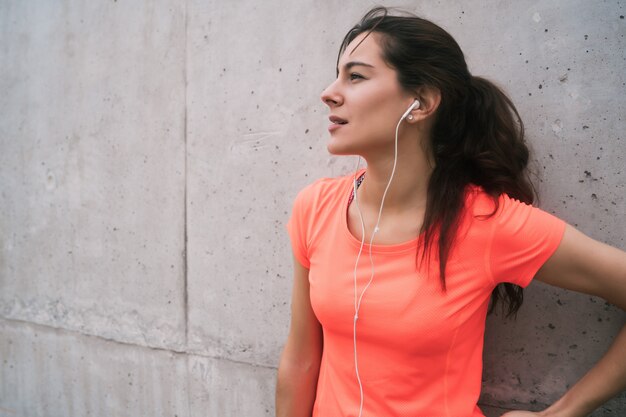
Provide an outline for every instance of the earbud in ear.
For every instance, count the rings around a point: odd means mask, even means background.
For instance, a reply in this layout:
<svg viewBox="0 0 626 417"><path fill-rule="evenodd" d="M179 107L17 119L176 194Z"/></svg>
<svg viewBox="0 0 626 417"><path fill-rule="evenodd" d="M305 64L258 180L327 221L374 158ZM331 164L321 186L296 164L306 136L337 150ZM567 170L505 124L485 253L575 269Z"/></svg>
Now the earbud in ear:
<svg viewBox="0 0 626 417"><path fill-rule="evenodd" d="M420 107L420 103L418 99L415 99L414 101L409 107L406 111L401 118L401 120L403 120L409 116L410 112L415 109ZM412 117L411 119L408 120L412 120Z"/></svg>

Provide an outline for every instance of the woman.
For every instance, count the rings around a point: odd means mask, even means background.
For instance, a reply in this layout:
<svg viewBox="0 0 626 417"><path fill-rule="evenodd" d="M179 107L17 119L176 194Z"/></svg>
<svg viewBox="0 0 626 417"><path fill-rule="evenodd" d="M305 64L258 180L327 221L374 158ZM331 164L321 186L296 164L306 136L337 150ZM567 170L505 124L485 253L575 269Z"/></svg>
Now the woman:
<svg viewBox="0 0 626 417"><path fill-rule="evenodd" d="M360 155L368 166L347 177L317 181L298 194L288 226L295 258L291 329L279 365L276 403L278 416L418 416L483 417L477 403L480 393L484 324L489 304L506 303L508 314L514 314L522 303L522 289L534 278L559 287L596 295L626 310L626 255L621 251L588 238L560 220L531 206L534 191L527 177L528 150L524 142L521 120L511 101L489 81L469 74L461 49L449 34L430 22L413 16L389 16L385 8L374 8L346 35L339 53L336 79L321 95L330 112L328 151L336 155ZM584 416L626 387L626 330L622 329L612 347L591 371L549 408L541 412L512 411L506 417L539 416Z"/></svg>

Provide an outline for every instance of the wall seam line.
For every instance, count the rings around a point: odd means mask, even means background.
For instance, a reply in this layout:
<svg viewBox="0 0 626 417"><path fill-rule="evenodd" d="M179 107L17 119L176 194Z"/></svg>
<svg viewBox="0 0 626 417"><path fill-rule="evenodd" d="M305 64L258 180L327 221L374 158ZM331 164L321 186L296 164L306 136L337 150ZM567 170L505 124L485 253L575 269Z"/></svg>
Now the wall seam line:
<svg viewBox="0 0 626 417"><path fill-rule="evenodd" d="M188 84L188 1L185 2L184 17L184 69L183 73L184 79L184 118L183 122L184 126L183 131L184 153L184 170L183 175L184 187L183 200L184 208L183 213L184 219L183 232L184 236L183 247L183 298L184 320L184 340L185 348L189 347L188 346L189 314L188 303L188 211L188 163L187 159L188 155L187 143L188 139L188 104L187 100Z"/></svg>
<svg viewBox="0 0 626 417"><path fill-rule="evenodd" d="M188 291L188 66L189 18L189 0L184 3L184 103L184 130L183 134L184 138L184 202L184 259L183 287L184 328L184 342L185 350L189 349L189 314ZM190 355L185 351L186 375L187 413L189 417L193 416L192 409L190 363Z"/></svg>
<svg viewBox="0 0 626 417"><path fill-rule="evenodd" d="M61 327L56 327L45 324L33 322L25 320L0 316L0 323L5 322L13 324L23 324L35 328L40 328L40 331L45 331L62 333L68 336L75 337L84 337L90 339L96 339L106 343L113 343L119 345L160 352L189 357L194 356L200 358L221 361L225 361L234 364L250 366L255 368L259 368L277 370L276 366L248 361L229 358L225 356L207 354L206 353L182 350L178 350L171 348L143 345L130 342L105 337L100 335L85 333Z"/></svg>

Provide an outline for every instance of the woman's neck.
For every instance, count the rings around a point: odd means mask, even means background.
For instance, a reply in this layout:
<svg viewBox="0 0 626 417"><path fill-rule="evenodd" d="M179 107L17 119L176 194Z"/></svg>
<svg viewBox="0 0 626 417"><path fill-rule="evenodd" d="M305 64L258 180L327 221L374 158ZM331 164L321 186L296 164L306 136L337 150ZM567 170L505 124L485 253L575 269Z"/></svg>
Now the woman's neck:
<svg viewBox="0 0 626 417"><path fill-rule="evenodd" d="M400 212L408 210L425 209L427 198L427 190L430 177L434 166L426 157L425 152L417 151L415 152L399 153L396 169L390 186L385 197L384 207L386 212ZM359 204L375 208L379 207L393 169L393 155L390 157L371 159L367 159L367 172L358 192Z"/></svg>

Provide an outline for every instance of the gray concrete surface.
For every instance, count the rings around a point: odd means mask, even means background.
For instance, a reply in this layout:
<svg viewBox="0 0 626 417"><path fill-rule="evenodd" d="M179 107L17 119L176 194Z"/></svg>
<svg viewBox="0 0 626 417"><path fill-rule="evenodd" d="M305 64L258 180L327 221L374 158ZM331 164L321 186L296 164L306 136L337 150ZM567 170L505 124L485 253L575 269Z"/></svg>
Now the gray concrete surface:
<svg viewBox="0 0 626 417"><path fill-rule="evenodd" d="M66 1L65 6L51 2L28 3L16 1L0 5L2 36L0 123L1 144L0 169L2 216L0 227L2 231L0 311L4 317L28 321L137 344L182 349L185 342L184 262L185 112L185 7L166 2L145 2L141 5Z"/></svg>
<svg viewBox="0 0 626 417"><path fill-rule="evenodd" d="M295 193L315 178L342 174L353 167L353 160L326 155L325 109L318 95L334 77L336 51L343 34L374 2L215 1L95 2L68 0L60 3L7 1L0 4L0 237L0 416L201 416L272 416L275 367L288 326L291 257L284 227ZM453 1L395 3L443 25L461 44L473 73L494 79L508 91L523 116L534 154L542 206L595 238L625 249L626 226L624 109L626 102L625 6L621 2L549 1L486 2ZM532 284L517 322L488 319L482 404L488 417L516 408L538 409L554 400L600 356L625 320L624 313L598 299ZM626 414L626 394L594 413L594 417Z"/></svg>

